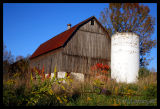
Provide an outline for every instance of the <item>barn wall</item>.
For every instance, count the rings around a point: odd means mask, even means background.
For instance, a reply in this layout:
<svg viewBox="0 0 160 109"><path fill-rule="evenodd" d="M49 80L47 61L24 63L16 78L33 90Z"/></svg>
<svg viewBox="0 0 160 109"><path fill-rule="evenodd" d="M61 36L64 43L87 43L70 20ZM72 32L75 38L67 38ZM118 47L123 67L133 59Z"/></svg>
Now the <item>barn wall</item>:
<svg viewBox="0 0 160 109"><path fill-rule="evenodd" d="M94 25L91 25L91 21L90 21L81 27L80 28L79 30L82 30L91 32L101 34L106 34L106 33L102 27L97 23L95 19L94 20Z"/></svg>
<svg viewBox="0 0 160 109"><path fill-rule="evenodd" d="M65 71L72 72L70 71L76 72L88 73L90 66L95 64L99 62L107 64L111 65L110 64L110 44L111 40L108 37L106 33L102 28L97 22L94 22L94 25L91 25L91 21L79 28L79 29L74 35L70 41L67 44L62 52L62 57L63 61L62 65L63 67L61 68Z"/></svg>
<svg viewBox="0 0 160 109"><path fill-rule="evenodd" d="M99 24L95 21L93 26L92 24L91 26L91 22L90 20L89 22L80 27L71 39L64 48L59 49L42 55L35 58L31 60L30 64L32 68L35 66L39 68L41 70L44 64L45 70L45 72L54 72L54 68L56 64L57 66L57 71L74 72L85 73L85 74L89 73L89 70L91 66L97 63L102 63L111 65L110 64L110 53L111 47L110 45L111 41L109 37L108 37L106 33Z"/></svg>
<svg viewBox="0 0 160 109"><path fill-rule="evenodd" d="M57 71L61 71L61 68L60 70L62 63L61 65L62 61L62 57L61 52L62 49L58 49L58 50L53 51L39 56L31 60L30 63L31 68L36 67L40 69L42 69L44 65L45 71L47 73L52 72L50 73L54 72L55 65L57 65L56 69Z"/></svg>
<svg viewBox="0 0 160 109"><path fill-rule="evenodd" d="M94 58L92 58L81 56L76 55L62 54L63 63L62 64L63 67L62 68L61 67L62 71L71 72L78 72L85 73L85 74L89 73L90 68L91 66L96 64L97 63L109 64L110 66L110 61L106 59Z"/></svg>

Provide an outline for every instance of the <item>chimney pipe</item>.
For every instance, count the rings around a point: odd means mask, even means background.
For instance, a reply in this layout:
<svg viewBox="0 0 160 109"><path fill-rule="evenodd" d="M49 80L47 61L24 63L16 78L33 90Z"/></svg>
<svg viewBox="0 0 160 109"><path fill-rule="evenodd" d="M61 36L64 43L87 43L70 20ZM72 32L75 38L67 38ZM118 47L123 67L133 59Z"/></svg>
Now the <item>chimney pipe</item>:
<svg viewBox="0 0 160 109"><path fill-rule="evenodd" d="M67 29L70 29L71 28L71 24L67 24Z"/></svg>

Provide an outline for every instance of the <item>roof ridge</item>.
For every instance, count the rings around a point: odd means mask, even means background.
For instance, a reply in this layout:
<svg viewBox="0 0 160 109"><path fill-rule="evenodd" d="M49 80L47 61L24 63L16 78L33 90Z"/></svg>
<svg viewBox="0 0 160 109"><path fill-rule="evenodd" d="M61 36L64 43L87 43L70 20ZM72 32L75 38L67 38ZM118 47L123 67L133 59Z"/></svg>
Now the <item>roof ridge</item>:
<svg viewBox="0 0 160 109"><path fill-rule="evenodd" d="M42 43L31 56L30 59L31 59L40 55L48 52L55 49L63 46L72 34L73 33L77 30L77 28L86 22L93 18L94 18L96 17L92 16L90 17L85 20L84 20L70 28L70 29L64 31L60 33L48 40Z"/></svg>
<svg viewBox="0 0 160 109"><path fill-rule="evenodd" d="M79 23L75 25L69 29L62 32L61 32L55 36L51 38L39 45L39 47L48 41L55 38L57 36L64 33L65 32L75 27L76 26L77 26L82 23L92 18L94 18L94 16L92 16L88 18L87 19L82 21Z"/></svg>

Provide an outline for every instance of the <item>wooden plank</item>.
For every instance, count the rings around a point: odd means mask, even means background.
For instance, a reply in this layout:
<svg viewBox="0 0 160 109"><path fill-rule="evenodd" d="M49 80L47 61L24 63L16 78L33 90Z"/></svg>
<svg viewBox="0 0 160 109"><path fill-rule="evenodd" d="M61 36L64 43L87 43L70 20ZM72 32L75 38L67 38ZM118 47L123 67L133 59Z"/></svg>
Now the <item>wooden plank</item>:
<svg viewBox="0 0 160 109"><path fill-rule="evenodd" d="M54 72L54 68L56 64L57 66L57 71L76 72L88 73L89 70L91 66L97 63L103 63L110 64L110 58L111 48L110 43L111 45L111 40L106 36L107 34L97 22L94 23L94 25L90 25L90 22L88 22L77 30L72 39L67 43L65 47L51 52L45 54L35 58L36 59L31 60L31 66L38 66L39 63L39 67L42 68L43 66L44 65L46 69L45 72Z"/></svg>

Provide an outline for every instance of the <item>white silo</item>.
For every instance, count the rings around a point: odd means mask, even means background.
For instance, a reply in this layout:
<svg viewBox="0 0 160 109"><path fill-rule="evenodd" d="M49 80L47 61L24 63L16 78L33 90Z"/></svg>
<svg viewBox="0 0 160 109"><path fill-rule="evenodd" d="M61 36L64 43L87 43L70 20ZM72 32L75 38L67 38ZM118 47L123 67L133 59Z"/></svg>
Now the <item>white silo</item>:
<svg viewBox="0 0 160 109"><path fill-rule="evenodd" d="M122 33L117 33L113 35L112 34L111 41L111 78L116 79L117 82L120 82L133 83L137 81L138 74L139 68L139 36L137 34L129 32L126 32Z"/></svg>

